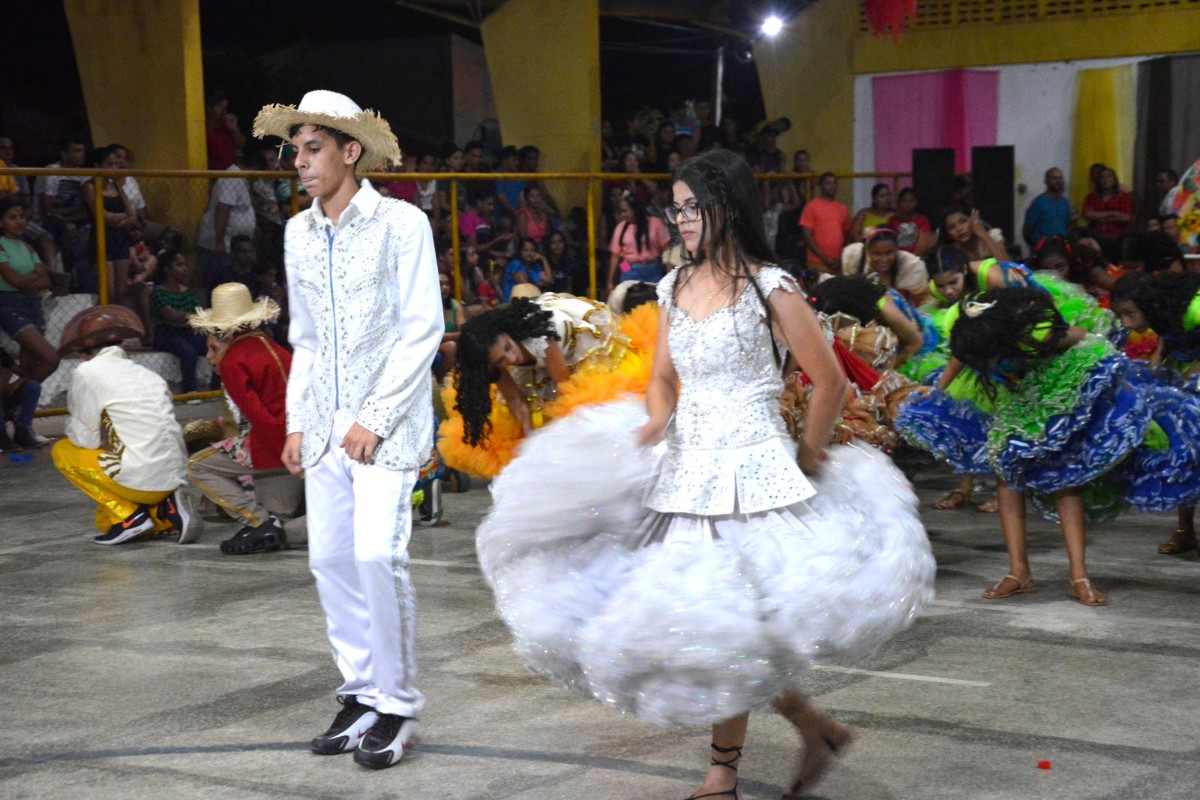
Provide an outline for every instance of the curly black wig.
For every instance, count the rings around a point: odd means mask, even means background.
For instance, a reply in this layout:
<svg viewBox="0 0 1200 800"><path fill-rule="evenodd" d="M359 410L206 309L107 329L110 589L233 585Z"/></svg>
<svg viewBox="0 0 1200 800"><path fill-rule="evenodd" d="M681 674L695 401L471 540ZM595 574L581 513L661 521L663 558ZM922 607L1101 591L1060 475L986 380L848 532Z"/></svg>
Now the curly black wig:
<svg viewBox="0 0 1200 800"><path fill-rule="evenodd" d="M829 315L841 313L855 317L864 325L873 321L880 322L878 302L886 293L886 289L879 283L861 276L837 276L818 283L810 292L809 301L817 311Z"/></svg>
<svg viewBox="0 0 1200 800"><path fill-rule="evenodd" d="M1200 275L1192 273L1176 274L1164 274L1157 278L1145 274L1130 273L1117 281L1113 286L1111 299L1114 303L1120 299L1131 299L1142 312L1148 325L1161 336L1178 337L1184 334L1184 317L1189 305L1200 289ZM1121 298L1117 297L1120 286Z"/></svg>
<svg viewBox="0 0 1200 800"><path fill-rule="evenodd" d="M700 240L707 243L707 251L687 252L686 271L675 284L676 293L695 273L694 267L707 259L715 269L735 279L730 282L731 302L736 300L738 279L744 279L751 285L765 310L768 329L773 325L772 312L761 287L751 271L751 262L761 265L777 263L778 259L767 239L764 227L760 191L748 162L742 156L727 149L716 149L703 152L685 161L676 172L674 180L685 184L695 195L703 223ZM783 361L772 339L777 364Z"/></svg>
<svg viewBox="0 0 1200 800"><path fill-rule="evenodd" d="M980 375L987 375L990 369L1003 359L1046 357L1057 350L1069 327L1054 305L1051 296L1043 290L1023 287L990 290L963 304L962 310L951 332L950 349L953 356ZM981 385L990 397L996 396L993 381L983 380ZM1049 335L1037 336L1037 326L1049 322Z"/></svg>
<svg viewBox="0 0 1200 800"><path fill-rule="evenodd" d="M461 328L457 352L458 361L454 376L454 384L457 394L455 408L463 419L464 433L462 441L472 447L486 442L491 425L489 417L491 410L490 386L500 377L500 370L489 363L488 356L501 334L507 334L517 342L543 337L555 340L560 339L551 321L552 314L531 300L520 298L469 320Z"/></svg>

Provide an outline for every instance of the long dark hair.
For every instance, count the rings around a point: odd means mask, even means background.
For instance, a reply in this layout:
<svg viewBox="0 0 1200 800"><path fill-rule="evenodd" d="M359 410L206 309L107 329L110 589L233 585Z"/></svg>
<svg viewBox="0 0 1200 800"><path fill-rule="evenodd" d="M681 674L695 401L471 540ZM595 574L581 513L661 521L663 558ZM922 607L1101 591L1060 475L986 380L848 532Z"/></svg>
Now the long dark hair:
<svg viewBox="0 0 1200 800"><path fill-rule="evenodd" d="M635 246L639 251L649 249L649 221L645 201L637 198L633 193L626 191L621 199L629 205L634 216L635 236ZM629 222L622 222L619 234L618 241L623 241Z"/></svg>
<svg viewBox="0 0 1200 800"><path fill-rule="evenodd" d="M463 419L463 443L474 446L487 441L491 425L489 417L491 409L490 385L500 378L500 370L490 365L488 359L489 352L502 334L507 334L517 342L542 337L559 340L551 320L551 313L528 299L518 298L507 304L468 320L461 328L457 352L458 364L453 378L457 395L455 407Z"/></svg>
<svg viewBox="0 0 1200 800"><path fill-rule="evenodd" d="M708 253L687 252L687 266L695 267L707 256L714 268L732 277L729 293L736 298L736 279L746 279L752 287L765 310L767 328L772 328L772 312L761 287L751 272L750 263L775 264L777 257L767 239L764 228L761 195L748 162L742 156L727 149L713 149L688 159L677 170L674 180L685 184L694 193L703 223L700 239L709 249ZM696 272L689 269L676 284L675 293ZM772 335L771 339L777 363L782 361ZM732 263L725 263L730 250L732 254Z"/></svg>
<svg viewBox="0 0 1200 800"><path fill-rule="evenodd" d="M1067 323L1055 307L1050 295L1043 290L1024 287L1015 287L990 290L963 304L963 308L951 332L950 345L951 354L968 367L985 376L996 363L1007 358L1039 358L1055 352L1068 329ZM995 387L992 381L985 379L980 382L986 394L995 397ZM1050 329L1047 335L1038 335L1038 325L1049 323ZM972 309L991 304L977 313Z"/></svg>
<svg viewBox="0 0 1200 800"><path fill-rule="evenodd" d="M829 315L837 313L847 314L856 318L863 324L879 320L878 302L888 291L882 285L863 276L837 276L820 282L811 290L809 301L817 311Z"/></svg>

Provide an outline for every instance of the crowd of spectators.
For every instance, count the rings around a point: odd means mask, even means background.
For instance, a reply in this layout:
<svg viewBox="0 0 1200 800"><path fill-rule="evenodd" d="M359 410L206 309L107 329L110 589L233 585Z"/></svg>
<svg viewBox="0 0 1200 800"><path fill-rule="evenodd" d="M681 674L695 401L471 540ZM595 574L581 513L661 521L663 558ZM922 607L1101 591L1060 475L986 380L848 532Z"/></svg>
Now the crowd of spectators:
<svg viewBox="0 0 1200 800"><path fill-rule="evenodd" d="M605 119L601 131L602 170L612 176L604 185L594 244L588 242L583 208L562 209L541 178L541 152L536 145L502 145L494 135L459 144L409 148L393 179L379 183L380 193L415 204L431 218L440 271L449 279L461 274L461 300L447 305L448 336L455 322L510 299L514 287L578 294L589 294L588 247L595 247L598 292L603 296L624 280L655 281L683 260L681 245L663 210L671 203L669 176L684 159L709 148L727 148L743 154L758 173L781 173L780 179L761 181L764 221L782 262L823 275L844 274L848 262L866 268L865 242L880 229L894 231L895 249L919 259L940 243L958 248L969 258L1021 258L1020 248L972 208L970 177L957 179L954 204L932 219L920 213L914 189L881 183L871 188L871 204L854 212L838 199L839 181L832 172L817 173L806 149L784 154L776 139L791 126L787 119L765 120L744 133L732 116L715 122L711 103L702 98L666 113L650 108L628 115L619 126ZM223 92L208 95L206 125L209 168L230 173L212 182L205 210L188 235L157 221L136 178L128 176L98 180L78 176L0 177L0 196L10 196L24 221L19 236L45 272L49 292L97 292L98 270L105 269L111 299L137 312L147 333L143 344L179 356L185 392L197 388L195 370L205 348L182 324L183 315L219 284L242 283L255 296L271 296L284 311L270 332L285 343L287 300L282 281L282 232L288 214L312 202L295 178L295 150L247 139ZM1018 232L1034 258L1040 242L1059 239L1071 243L1078 270L1106 283L1111 269L1185 267L1179 227L1171 211L1179 175L1169 168L1157 174L1159 197L1147 199L1143 213L1111 167L1096 163L1089 172L1092 189L1079 212L1070 204L1060 168L1045 171L1045 189L1030 205ZM68 139L50 168L130 169L135 154L117 143L89 151L86 142ZM103 255L97 251L92 208L99 190L105 213ZM0 163L19 164L12 138L0 135ZM457 218L460 264L454 264L450 225ZM280 172L277 180L241 177L245 170ZM444 172L472 177L439 178Z"/></svg>

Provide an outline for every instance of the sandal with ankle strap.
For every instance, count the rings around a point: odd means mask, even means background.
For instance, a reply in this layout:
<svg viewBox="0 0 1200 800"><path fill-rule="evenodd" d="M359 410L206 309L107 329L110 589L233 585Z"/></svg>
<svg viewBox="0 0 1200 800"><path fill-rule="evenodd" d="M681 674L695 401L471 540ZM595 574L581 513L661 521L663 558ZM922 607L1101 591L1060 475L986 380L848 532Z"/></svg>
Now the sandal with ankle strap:
<svg viewBox="0 0 1200 800"><path fill-rule="evenodd" d="M723 748L713 743L709 746L718 753L723 755L731 753L736 754L727 760L721 761L710 757L710 765L719 766L732 770L736 775L738 768L736 763L742 756L742 747ZM690 795L686 800L700 800L704 798L731 797L737 800L738 796L737 789L737 780L731 790Z"/></svg>
<svg viewBox="0 0 1200 800"><path fill-rule="evenodd" d="M1163 544L1158 547L1158 553L1165 555L1179 555L1187 553L1197 549L1197 540L1194 534L1187 534L1181 529L1177 529L1174 533L1169 541Z"/></svg>
<svg viewBox="0 0 1200 800"><path fill-rule="evenodd" d="M1072 579L1068 597L1083 605L1091 607L1101 607L1107 605L1108 601L1105 597L1093 588L1088 578ZM1083 584L1086 591L1086 595L1081 595L1076 592L1076 584Z"/></svg>

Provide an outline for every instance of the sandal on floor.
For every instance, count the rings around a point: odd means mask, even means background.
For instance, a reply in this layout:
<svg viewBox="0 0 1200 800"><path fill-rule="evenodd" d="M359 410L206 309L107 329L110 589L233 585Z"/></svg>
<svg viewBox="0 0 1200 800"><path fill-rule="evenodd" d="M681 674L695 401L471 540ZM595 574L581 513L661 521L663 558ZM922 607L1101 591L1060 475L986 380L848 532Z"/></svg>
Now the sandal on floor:
<svg viewBox="0 0 1200 800"><path fill-rule="evenodd" d="M1006 599L1021 594L1030 594L1038 592L1032 577L1023 582L1011 574L1006 574L999 582L985 591L983 597L989 600L997 600ZM1007 581L1012 581L1016 586L1010 590L1002 591L1001 587Z"/></svg>
<svg viewBox="0 0 1200 800"><path fill-rule="evenodd" d="M955 510L970 505L970 501L969 494L958 489L952 491L933 505L936 510Z"/></svg>
<svg viewBox="0 0 1200 800"><path fill-rule="evenodd" d="M1197 541L1195 535L1185 535L1183 530L1177 529L1174 533L1169 541L1163 544L1158 547L1158 553L1165 555L1178 555L1187 553L1197 549Z"/></svg>
<svg viewBox="0 0 1200 800"><path fill-rule="evenodd" d="M742 747L733 747L725 748L712 743L710 748L720 754L736 754L724 761L720 761L715 758L710 758L710 765L724 767L733 771L736 775L738 768L737 763L742 755ZM711 798L730 797L737 800L738 796L736 778L735 783L730 790L691 795L685 800L699 800L703 798Z"/></svg>
<svg viewBox="0 0 1200 800"><path fill-rule="evenodd" d="M998 513L998 497L994 496L991 499L977 506L977 511L983 513Z"/></svg>
<svg viewBox="0 0 1200 800"><path fill-rule="evenodd" d="M221 542L220 549L223 554L230 555L246 555L262 552L271 552L286 548L287 542L286 535L279 525L272 519L256 528L245 526L232 537Z"/></svg>
<svg viewBox="0 0 1200 800"><path fill-rule="evenodd" d="M1091 607L1101 607L1107 605L1107 599L1092 587L1089 579L1085 578L1072 580L1068 597L1083 605ZM1086 596L1082 596L1077 592L1076 587L1079 584L1083 584L1086 591Z"/></svg>

